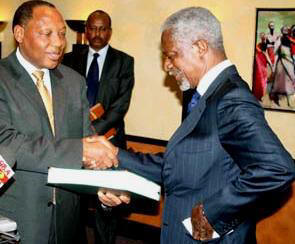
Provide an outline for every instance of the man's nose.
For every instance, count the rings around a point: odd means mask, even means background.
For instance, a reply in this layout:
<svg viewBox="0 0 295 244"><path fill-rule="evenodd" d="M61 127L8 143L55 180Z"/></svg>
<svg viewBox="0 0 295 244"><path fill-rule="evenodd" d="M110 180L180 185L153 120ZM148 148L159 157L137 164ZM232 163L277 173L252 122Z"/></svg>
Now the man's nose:
<svg viewBox="0 0 295 244"><path fill-rule="evenodd" d="M95 33L94 31L95 35L96 36L100 36L101 32L103 31L102 28L95 28Z"/></svg>
<svg viewBox="0 0 295 244"><path fill-rule="evenodd" d="M173 67L172 63L171 62L168 58L165 58L164 61L164 68L165 72L169 72Z"/></svg>
<svg viewBox="0 0 295 244"><path fill-rule="evenodd" d="M53 46L58 47L62 47L65 43L65 38L64 36L57 33L53 35L52 34L51 42Z"/></svg>

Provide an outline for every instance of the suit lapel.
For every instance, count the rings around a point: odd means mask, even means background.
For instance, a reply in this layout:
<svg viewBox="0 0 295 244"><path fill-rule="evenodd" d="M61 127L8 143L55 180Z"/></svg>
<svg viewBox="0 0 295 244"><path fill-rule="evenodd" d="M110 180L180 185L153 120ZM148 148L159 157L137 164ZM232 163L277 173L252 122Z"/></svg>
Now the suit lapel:
<svg viewBox="0 0 295 244"><path fill-rule="evenodd" d="M201 98L198 103L197 105L186 118L178 128L169 141L167 146L166 153L168 155L174 147L180 141L185 137L195 128L199 121L201 117L201 116L206 108L206 101L202 98Z"/></svg>
<svg viewBox="0 0 295 244"><path fill-rule="evenodd" d="M103 67L102 73L100 79L102 81L106 80L109 73L110 73L110 69L112 68L111 65L114 54L113 48L110 46L109 46L106 56L105 61Z"/></svg>
<svg viewBox="0 0 295 244"><path fill-rule="evenodd" d="M214 97L214 94L228 79L231 75L236 74L237 74L237 70L234 66L230 66L220 73L215 80L214 80L205 93L200 99L196 107L194 107L190 114L187 117L173 135L169 141L167 147L166 154L168 155L173 149L175 145L189 134L197 125L201 117L207 106L207 102L209 98L213 95Z"/></svg>
<svg viewBox="0 0 295 244"><path fill-rule="evenodd" d="M15 52L9 56L8 59L10 62L11 67L13 70L12 74L13 73L15 80L16 89L20 90L21 92L32 105L32 107L33 107L40 112L45 116L47 116L47 112L43 103L43 101L38 90L31 77L19 62L16 56Z"/></svg>
<svg viewBox="0 0 295 244"><path fill-rule="evenodd" d="M106 56L105 61L103 67L102 73L100 79L100 87L97 98L97 101L103 101L105 96L108 92L108 90L110 86L109 81L110 83L110 79L109 79L111 71L114 67L112 66L116 63L114 61L113 63L114 53L113 49L110 45L109 47Z"/></svg>
<svg viewBox="0 0 295 244"><path fill-rule="evenodd" d="M62 82L63 76L58 69L55 69L50 71L51 84L52 88L52 95L53 107L55 126L55 135L57 136L61 134L60 130L61 130L63 126L62 125L66 122L62 121L64 120L64 116L66 104L66 94Z"/></svg>

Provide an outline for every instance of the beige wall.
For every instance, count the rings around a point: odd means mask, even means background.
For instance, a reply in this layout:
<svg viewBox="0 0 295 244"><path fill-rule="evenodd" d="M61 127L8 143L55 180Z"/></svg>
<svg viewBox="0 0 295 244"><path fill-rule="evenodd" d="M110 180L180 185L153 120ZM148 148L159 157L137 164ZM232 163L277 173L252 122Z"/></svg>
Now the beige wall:
<svg viewBox="0 0 295 244"><path fill-rule="evenodd" d="M128 53L135 57L135 68L136 82L129 111L126 117L126 128L128 134L168 140L180 123L181 112L180 95L173 80L169 80L161 68L161 55L159 47L160 33L160 25L167 16L181 8L196 5L209 8L222 22L226 52L230 60L235 63L241 75L251 86L254 45L255 22L256 8L290 8L294 7L294 0L275 1L263 0L180 0L116 0L112 1L106 0L90 0L86 1L68 0L51 0L58 7L66 19L85 19L90 12L100 8L106 11L111 15L113 22L113 36L110 44ZM273 112L267 110L266 115L268 122L290 152L295 158L295 113ZM0 20L5 20L9 22L4 31L0 33L0 38L3 42L3 56L7 56L14 48L11 32L11 20L15 9L23 0L0 0ZM75 33L68 29L68 44L67 51L71 51L71 44L75 42Z"/></svg>

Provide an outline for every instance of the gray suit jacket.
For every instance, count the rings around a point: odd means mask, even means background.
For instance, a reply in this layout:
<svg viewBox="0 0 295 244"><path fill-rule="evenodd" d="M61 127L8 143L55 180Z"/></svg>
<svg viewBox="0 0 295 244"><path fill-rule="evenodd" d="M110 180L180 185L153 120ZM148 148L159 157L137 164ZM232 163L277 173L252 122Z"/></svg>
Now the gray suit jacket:
<svg viewBox="0 0 295 244"><path fill-rule="evenodd" d="M73 242L73 235L75 231L79 204L78 197L74 194L57 189L56 197L57 205L53 216L53 207L51 203L52 197L52 187L46 186L48 167L52 166L70 168L81 168L82 150L82 144L80 138L92 134L90 126L88 104L86 97L86 88L84 78L74 71L62 65L50 71L53 101L55 125L55 136L52 134L48 117L40 95L30 76L17 60L15 53L0 61L0 151L8 162L14 166L15 172L14 180L5 189L1 191L0 214L12 218L17 222L23 244L48 244L50 221L54 221L52 227L56 228L56 243L64 244Z"/></svg>
<svg viewBox="0 0 295 244"><path fill-rule="evenodd" d="M165 194L165 202L161 234L161 243L173 244L186 243L201 243L191 237L182 224L183 220L191 216L192 208L199 203L203 203L208 220L221 237L207 243L215 243L230 244L234 243L245 244L256 243L254 211L259 201L270 194L276 194L286 189L294 178L295 172L293 160L267 124L262 108L250 92L247 85L238 74L233 65L222 72L210 86L197 105L186 118L171 138L163 155L138 154L134 155L120 149L119 155L120 165L147 178L164 184Z"/></svg>

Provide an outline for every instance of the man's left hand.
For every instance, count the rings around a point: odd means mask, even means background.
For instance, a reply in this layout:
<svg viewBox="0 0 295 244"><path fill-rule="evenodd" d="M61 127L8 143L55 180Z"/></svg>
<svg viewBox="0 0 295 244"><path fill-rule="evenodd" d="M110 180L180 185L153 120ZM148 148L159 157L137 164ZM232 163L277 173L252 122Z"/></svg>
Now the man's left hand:
<svg viewBox="0 0 295 244"><path fill-rule="evenodd" d="M122 192L119 194L117 192L113 192L110 190L99 190L97 194L100 201L106 206L110 207L114 207L123 203L128 204L129 204L130 200L130 196L126 193Z"/></svg>
<svg viewBox="0 0 295 244"><path fill-rule="evenodd" d="M213 236L213 231L214 231L212 227L204 214L203 205L201 204L197 204L192 210L192 214L191 219L193 231L193 237L194 239L203 241L207 240L211 240Z"/></svg>

